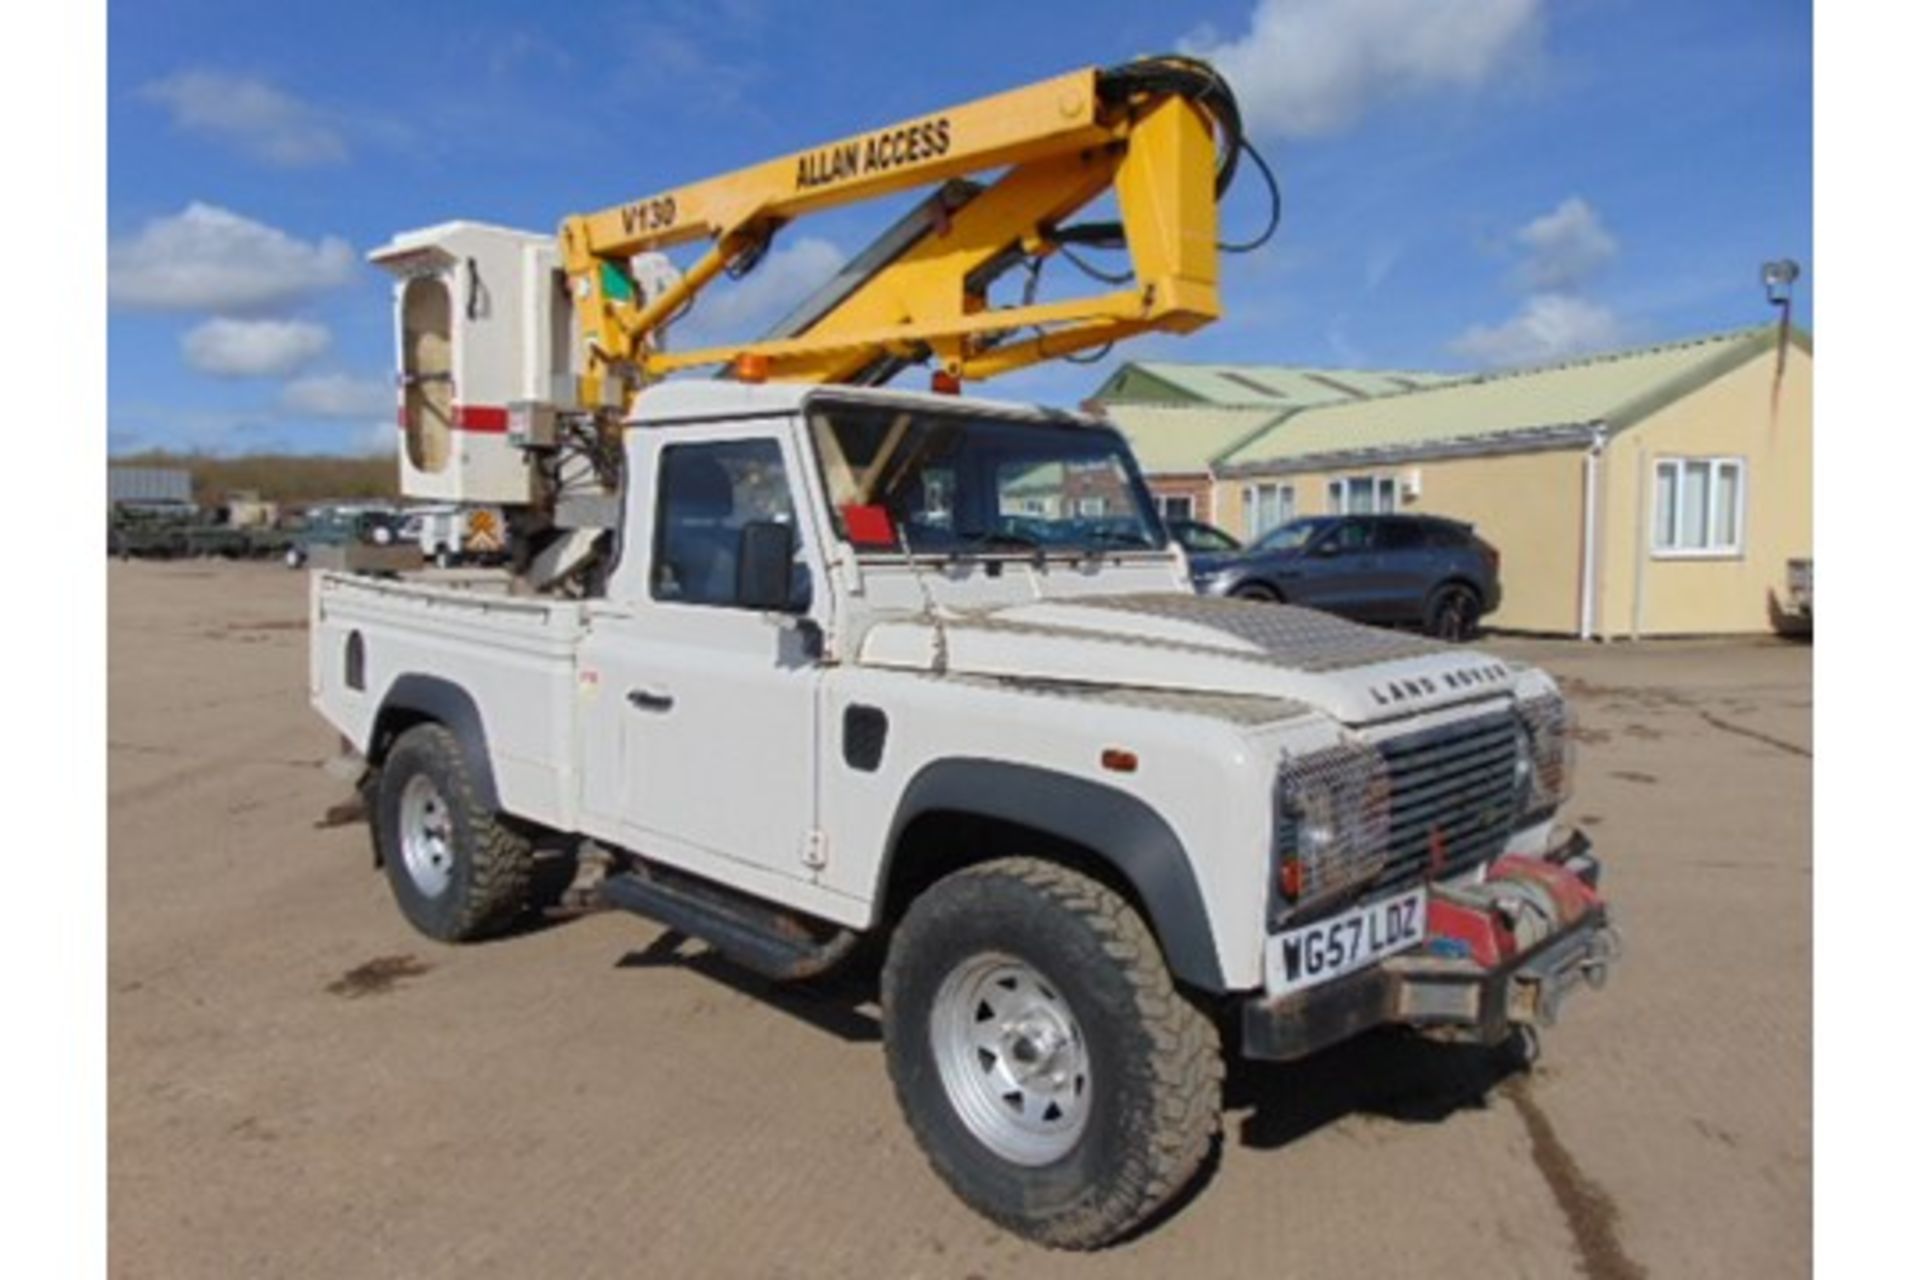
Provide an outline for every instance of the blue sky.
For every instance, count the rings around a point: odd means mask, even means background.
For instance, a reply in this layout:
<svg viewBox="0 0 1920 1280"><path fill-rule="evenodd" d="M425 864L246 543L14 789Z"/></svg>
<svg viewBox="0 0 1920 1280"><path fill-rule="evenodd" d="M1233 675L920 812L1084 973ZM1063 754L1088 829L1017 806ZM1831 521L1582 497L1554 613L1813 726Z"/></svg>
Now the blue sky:
<svg viewBox="0 0 1920 1280"><path fill-rule="evenodd" d="M357 451L390 443L390 322L386 281L362 256L397 231L460 216L547 231L561 218L1074 68L1179 47L1206 53L1228 72L1285 192L1285 222L1269 248L1227 261L1226 317L1194 336L1138 339L1095 367L1055 364L990 383L987 394L1073 403L1125 357L1444 369L1497 367L1756 323L1769 317L1756 277L1761 260L1788 255L1804 264L1795 315L1812 324L1811 12L1805 0L1257 0L949 4L658 0L654 3L333 3L303 6L200 0L116 0L109 25L109 446ZM741 335L770 320L890 218L893 205L844 210L790 226L759 273L702 303L702 323ZM1226 234L1250 234L1265 212L1250 171L1227 205Z"/></svg>

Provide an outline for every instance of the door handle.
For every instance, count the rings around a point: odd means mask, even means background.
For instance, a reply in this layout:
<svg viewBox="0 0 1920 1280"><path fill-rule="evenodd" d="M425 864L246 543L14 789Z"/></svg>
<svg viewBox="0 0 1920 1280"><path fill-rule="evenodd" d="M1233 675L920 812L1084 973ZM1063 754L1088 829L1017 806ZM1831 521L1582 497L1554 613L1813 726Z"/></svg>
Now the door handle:
<svg viewBox="0 0 1920 1280"><path fill-rule="evenodd" d="M627 702L636 709L657 712L669 711L675 703L672 694L661 691L642 689L630 689L626 695Z"/></svg>

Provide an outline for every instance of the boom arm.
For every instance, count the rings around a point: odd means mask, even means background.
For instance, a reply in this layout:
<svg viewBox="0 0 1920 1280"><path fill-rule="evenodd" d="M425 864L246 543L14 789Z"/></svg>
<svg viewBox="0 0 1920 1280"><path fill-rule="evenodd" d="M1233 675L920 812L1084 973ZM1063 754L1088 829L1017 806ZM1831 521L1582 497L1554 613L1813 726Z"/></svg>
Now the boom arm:
<svg viewBox="0 0 1920 1280"><path fill-rule="evenodd" d="M1083 70L590 214L569 217L560 228L560 245L586 353L582 402L620 409L638 387L676 370L705 365L755 366L767 378L820 382L881 380L900 365L932 358L954 378L981 379L1151 330L1191 331L1218 317L1217 204L1241 147L1237 109L1226 83L1206 63L1161 57L1106 70ZM808 213L945 182L924 210L924 231L892 249L794 332L762 340L669 354L661 341L665 327L720 275L750 270L779 228ZM1023 262L1035 263L1074 240L1128 249L1132 270L1125 287L1089 297L988 309L986 293L993 280ZM703 240L711 247L678 281L649 298L635 282L628 263L634 255ZM1116 224L1063 228L1062 223L1111 187L1121 216ZM953 180L992 170L1004 170L985 188Z"/></svg>

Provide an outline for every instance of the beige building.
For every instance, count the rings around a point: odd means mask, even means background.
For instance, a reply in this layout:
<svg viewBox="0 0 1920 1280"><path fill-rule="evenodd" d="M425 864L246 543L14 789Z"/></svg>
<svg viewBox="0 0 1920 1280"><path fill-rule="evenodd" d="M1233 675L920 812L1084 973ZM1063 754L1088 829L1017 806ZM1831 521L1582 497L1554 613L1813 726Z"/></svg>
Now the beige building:
<svg viewBox="0 0 1920 1280"><path fill-rule="evenodd" d="M1438 514L1468 521L1500 550L1504 601L1488 625L1505 629L1609 638L1769 631L1783 623L1788 560L1812 555L1811 341L1796 329L1782 346L1777 328L1767 326L1560 364L1270 411L1228 444L1228 422L1246 429L1248 406L1192 408L1191 444L1210 483L1205 509L1212 522L1248 540L1297 515L1394 510ZM1181 432L1177 409L1106 406L1107 415L1136 440L1152 483L1169 494L1191 492L1196 459L1167 443ZM1184 469L1164 479L1157 470L1169 460Z"/></svg>
<svg viewBox="0 0 1920 1280"><path fill-rule="evenodd" d="M1215 480L1212 463L1264 431L1280 414L1311 406L1398 393L1448 380L1450 375L1397 371L1368 371L1261 365L1239 366L1132 361L1119 368L1083 405L1113 421L1129 438L1164 516L1218 524L1214 509Z"/></svg>

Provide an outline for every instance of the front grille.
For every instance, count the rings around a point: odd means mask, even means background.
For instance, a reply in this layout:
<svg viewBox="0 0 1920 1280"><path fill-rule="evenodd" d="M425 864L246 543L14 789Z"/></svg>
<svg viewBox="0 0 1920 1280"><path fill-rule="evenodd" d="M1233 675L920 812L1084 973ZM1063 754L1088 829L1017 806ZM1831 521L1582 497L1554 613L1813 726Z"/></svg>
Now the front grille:
<svg viewBox="0 0 1920 1280"><path fill-rule="evenodd" d="M1463 871L1499 852L1512 831L1518 806L1516 721L1510 714L1501 713L1380 742L1379 749L1386 760L1392 793L1386 864L1377 883L1380 888L1402 887L1430 877L1439 878Z"/></svg>

